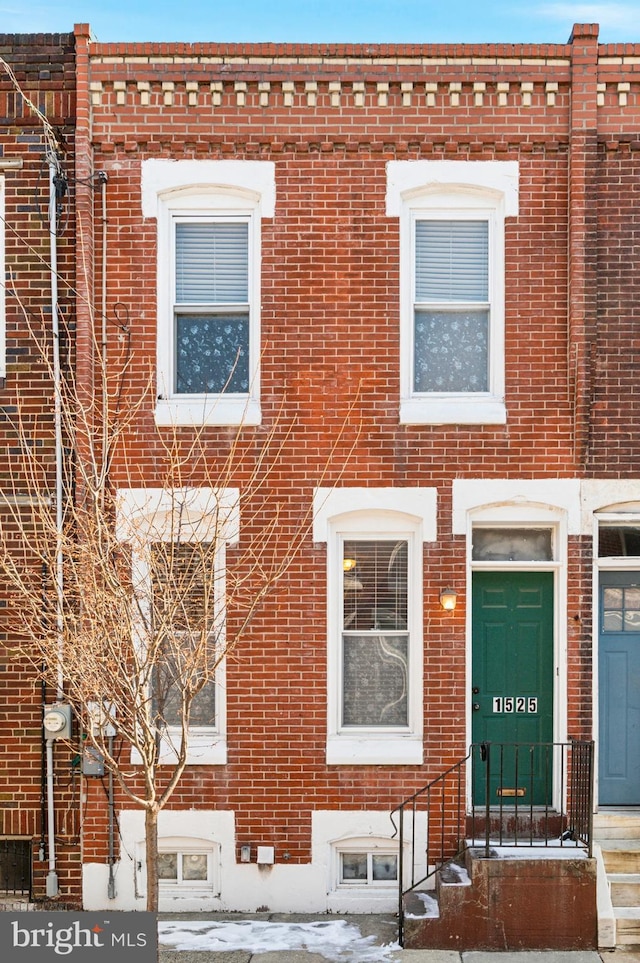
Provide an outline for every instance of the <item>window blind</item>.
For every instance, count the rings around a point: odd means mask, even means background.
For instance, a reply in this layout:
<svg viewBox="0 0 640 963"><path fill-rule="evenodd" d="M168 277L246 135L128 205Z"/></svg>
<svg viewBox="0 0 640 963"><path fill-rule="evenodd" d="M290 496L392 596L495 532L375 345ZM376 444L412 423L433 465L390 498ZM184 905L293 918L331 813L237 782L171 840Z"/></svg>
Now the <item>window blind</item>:
<svg viewBox="0 0 640 963"><path fill-rule="evenodd" d="M176 225L176 302L193 304L248 303L248 223L190 222L178 223Z"/></svg>
<svg viewBox="0 0 640 963"><path fill-rule="evenodd" d="M446 302L450 301L483 302L488 301L488 222L477 220L417 220L415 227L415 302Z"/></svg>

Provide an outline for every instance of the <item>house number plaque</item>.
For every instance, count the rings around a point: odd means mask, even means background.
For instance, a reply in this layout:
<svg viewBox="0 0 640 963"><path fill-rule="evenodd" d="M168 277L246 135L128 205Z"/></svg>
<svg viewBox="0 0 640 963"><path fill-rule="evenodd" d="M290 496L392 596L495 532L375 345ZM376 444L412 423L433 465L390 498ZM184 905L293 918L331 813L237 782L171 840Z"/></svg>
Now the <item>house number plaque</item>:
<svg viewBox="0 0 640 963"><path fill-rule="evenodd" d="M538 697L508 697L493 697L493 713L536 713L538 710Z"/></svg>

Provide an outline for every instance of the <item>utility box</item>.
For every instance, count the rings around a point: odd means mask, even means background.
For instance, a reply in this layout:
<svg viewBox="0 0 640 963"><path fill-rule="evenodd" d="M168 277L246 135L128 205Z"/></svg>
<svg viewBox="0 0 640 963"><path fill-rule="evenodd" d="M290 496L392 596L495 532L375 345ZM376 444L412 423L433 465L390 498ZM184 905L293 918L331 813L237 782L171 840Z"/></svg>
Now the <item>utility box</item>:
<svg viewBox="0 0 640 963"><path fill-rule="evenodd" d="M82 773L86 776L94 776L99 777L104 775L104 758L100 752L93 746L84 746L82 753Z"/></svg>
<svg viewBox="0 0 640 963"><path fill-rule="evenodd" d="M60 703L44 707L43 718L44 735L47 740L71 739L72 731L72 712L70 704Z"/></svg>

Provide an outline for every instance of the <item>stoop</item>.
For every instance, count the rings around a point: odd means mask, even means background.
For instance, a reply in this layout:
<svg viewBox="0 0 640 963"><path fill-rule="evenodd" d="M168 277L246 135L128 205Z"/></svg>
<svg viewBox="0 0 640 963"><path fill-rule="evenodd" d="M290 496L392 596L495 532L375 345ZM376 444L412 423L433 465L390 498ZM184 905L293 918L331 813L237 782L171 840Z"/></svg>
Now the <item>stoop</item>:
<svg viewBox="0 0 640 963"><path fill-rule="evenodd" d="M436 890L409 893L405 896L404 911L403 945L406 949L497 950L591 950L597 948L596 861L581 853L554 855L555 851L535 849L521 851L512 848L507 857L493 849L488 859L483 850L469 849L460 860L445 867L436 875Z"/></svg>

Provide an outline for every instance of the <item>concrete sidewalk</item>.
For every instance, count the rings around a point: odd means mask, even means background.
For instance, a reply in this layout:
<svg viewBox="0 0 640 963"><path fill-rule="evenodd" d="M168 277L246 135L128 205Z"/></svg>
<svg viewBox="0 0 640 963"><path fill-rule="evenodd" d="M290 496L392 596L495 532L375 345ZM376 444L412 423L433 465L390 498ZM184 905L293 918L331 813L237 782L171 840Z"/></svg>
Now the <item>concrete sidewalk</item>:
<svg viewBox="0 0 640 963"><path fill-rule="evenodd" d="M602 963L602 957L595 951L537 951L503 952L470 951L461 953L449 950L394 950L389 953L389 963ZM165 949L160 952L161 963L327 963L328 957L303 950L291 951L274 951L256 954L244 950L224 951L178 951ZM633 963L640 961L640 952L633 954ZM631 963L631 957L626 953L626 960ZM611 959L617 961L617 953ZM604 962L610 958L608 953Z"/></svg>
<svg viewBox="0 0 640 963"><path fill-rule="evenodd" d="M341 915L331 916L296 914L242 914L205 913L199 914L159 914L159 921L197 921L238 922L248 920L258 920L277 923L304 923L343 920L358 928L362 937L371 937L371 959L383 963L472 963L640 963L640 947L601 953L594 951L528 951L512 952L436 950L419 950L391 949L397 942L397 920L391 915ZM304 949L287 950L276 949L265 952L255 952L250 945L242 949L218 950L177 950L162 944L162 938L160 944L160 963L326 963L351 962L347 946L340 955L332 957ZM366 963L361 951L354 953L354 960ZM377 955L376 948L383 948L387 950Z"/></svg>

